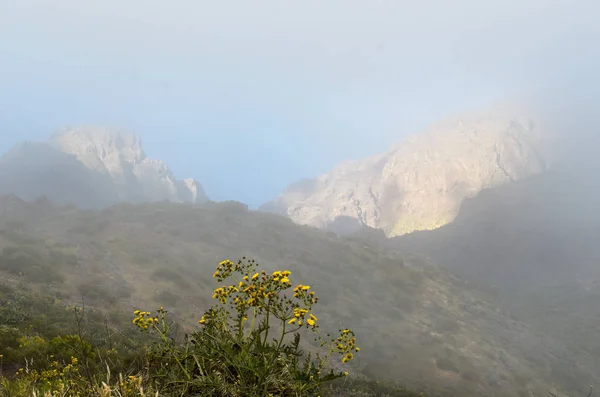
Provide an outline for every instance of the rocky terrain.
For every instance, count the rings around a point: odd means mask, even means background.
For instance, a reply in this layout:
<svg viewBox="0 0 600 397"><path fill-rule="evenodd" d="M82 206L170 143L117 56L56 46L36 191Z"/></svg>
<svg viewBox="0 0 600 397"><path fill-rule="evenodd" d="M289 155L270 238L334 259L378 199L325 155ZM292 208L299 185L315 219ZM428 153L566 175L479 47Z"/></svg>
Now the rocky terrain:
<svg viewBox="0 0 600 397"><path fill-rule="evenodd" d="M339 165L330 172L315 179L294 183L275 200L262 206L260 210L275 212L289 217L297 223L326 228L340 217L344 217L346 226L352 228L352 223L381 229L389 236L398 236L412 231L434 229L449 223L455 218L464 199L475 195L482 190L525 178L547 170L552 162L552 146L553 134L536 112L503 105L491 109L446 119L420 134L410 137L385 153L355 162Z"/></svg>
<svg viewBox="0 0 600 397"><path fill-rule="evenodd" d="M55 133L48 142L39 143L27 142L18 145L0 159L0 193L13 194L28 200L33 200L44 196L58 203L71 203L83 207L101 207L121 202L136 202L163 201L200 203L208 200L201 185L193 179L177 180L166 164L161 161L148 158L143 150L140 137L134 134L104 127L88 126L80 126Z"/></svg>

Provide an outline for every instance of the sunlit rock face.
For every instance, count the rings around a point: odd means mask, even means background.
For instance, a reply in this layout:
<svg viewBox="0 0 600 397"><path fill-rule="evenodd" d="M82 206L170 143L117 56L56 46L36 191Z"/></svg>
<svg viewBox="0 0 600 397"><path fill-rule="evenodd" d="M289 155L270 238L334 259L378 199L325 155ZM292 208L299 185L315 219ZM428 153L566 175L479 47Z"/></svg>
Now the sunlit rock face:
<svg viewBox="0 0 600 397"><path fill-rule="evenodd" d="M422 133L408 138L385 153L358 161L337 166L332 171L313 180L303 181L292 185L277 198L261 207L265 211L276 212L289 217L297 223L326 228L339 217L352 218L365 225L383 230L387 236L396 236L419 230L435 229L452 221L456 216L464 199L475 195L483 189L498 186L542 172L551 165L553 133L534 112L511 106L501 106L481 112L475 112L441 121Z"/></svg>

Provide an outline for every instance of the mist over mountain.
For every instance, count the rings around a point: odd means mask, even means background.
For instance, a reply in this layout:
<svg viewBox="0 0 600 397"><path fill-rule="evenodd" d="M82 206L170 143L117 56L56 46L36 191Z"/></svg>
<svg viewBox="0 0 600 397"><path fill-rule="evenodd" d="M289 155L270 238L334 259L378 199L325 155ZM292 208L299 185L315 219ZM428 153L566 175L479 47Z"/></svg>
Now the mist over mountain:
<svg viewBox="0 0 600 397"><path fill-rule="evenodd" d="M112 307L125 311L149 302L167 306L184 324L207 308L211 268L224 257L251 256L273 269L281 262L289 263L296 275L313 278L315 288L322 288L323 318L333 324L348 324L365 338L365 357L353 371L373 379L394 379L434 395L525 395L533 390L558 389L573 391L597 378L591 369L599 362L600 345L590 336L600 312L594 304L600 293L600 251L595 237L600 233L600 182L593 124L561 123L524 107L504 106L449 118L380 155L335 168L330 174L295 183L278 199L255 212L236 202L211 203L195 180L178 181L163 161L146 158L138 135L105 128L85 126L59 131L44 143L25 142L4 155L0 163L0 193L9 195L0 200L0 276L11 286L24 284L32 291L57 294L63 304L73 304L81 295L92 308ZM569 127L580 131L576 142L564 140ZM90 211L52 204L74 203Z"/></svg>
<svg viewBox="0 0 600 397"><path fill-rule="evenodd" d="M253 211L238 203L209 203L197 206L171 203L123 204L100 211L83 211L67 207L56 207L46 202L26 203L14 197L0 198L0 207L8 210L0 214L0 276L11 286L23 281L31 289L59 295L62 302L73 304L84 299L88 306L131 311L140 305L163 305L190 329L209 304L214 282L211 276L216 263L223 258L247 256L257 259L268 271L288 265L297 280L308 280L319 295L321 307L317 313L326 333L344 325L355 329L364 351L360 360L348 370L380 380L395 380L435 396L455 396L486 395L519 396L530 390L541 392L547 388L574 388L591 377L592 373L581 365L561 362L569 354L560 341L545 336L522 321L517 321L494 301L494 295L418 257L391 250L377 249L360 241L345 239L325 231L299 225L279 216ZM549 375L554 368L560 368L560 376Z"/></svg>
<svg viewBox="0 0 600 397"><path fill-rule="evenodd" d="M394 250L419 256L443 266L459 276L480 284L488 291L496 291L496 302L516 317L544 334L560 340L568 346L570 358L585 366L598 366L600 346L596 333L600 311L597 304L600 293L600 250L598 240L600 233L600 172L598 123L580 108L569 117L563 112L554 120L561 133L552 168L541 173L502 185L485 189L474 196L464 200L456 217L451 223L431 231L417 231L388 239L381 230L365 227L346 230L352 239L367 243L379 249Z"/></svg>
<svg viewBox="0 0 600 397"><path fill-rule="evenodd" d="M543 172L552 167L555 131L534 108L503 104L480 111L470 112L440 121L428 129L405 140L385 153L358 161L339 165L330 172L313 180L302 181L292 185L275 200L262 206L260 210L275 212L289 217L297 223L326 228L339 217L354 219L356 224L381 229L389 236L397 236L417 230L426 230L438 228L454 220L464 199L475 195L483 189L499 186Z"/></svg>
<svg viewBox="0 0 600 397"><path fill-rule="evenodd" d="M142 202L167 200L177 202L201 203L208 200L201 185L193 179L177 180L166 164L162 161L148 158L143 150L140 136L108 127L90 126L80 126L56 132L47 142L26 142L18 145L0 159L0 194L14 194L30 201L44 196L58 203L69 203L84 207L103 207L121 202Z"/></svg>

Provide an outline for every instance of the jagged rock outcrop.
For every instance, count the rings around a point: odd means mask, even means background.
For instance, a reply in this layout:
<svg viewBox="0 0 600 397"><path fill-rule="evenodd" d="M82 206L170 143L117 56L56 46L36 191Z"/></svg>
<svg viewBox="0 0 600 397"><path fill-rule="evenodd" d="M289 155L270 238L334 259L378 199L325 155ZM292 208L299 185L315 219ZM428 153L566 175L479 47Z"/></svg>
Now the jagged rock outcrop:
<svg viewBox="0 0 600 397"><path fill-rule="evenodd" d="M411 137L385 153L355 162L339 165L330 172L315 179L294 184L272 202L262 206L260 210L275 212L288 216L297 223L325 228L339 217L348 217L373 228L383 229L388 236L401 235L412 231L434 229L452 221L457 214L463 200L476 194L483 189L500 185L542 172L547 169L551 161L552 134L534 112L525 112L510 106L500 106L483 112L476 112L442 121L423 133Z"/></svg>
<svg viewBox="0 0 600 397"><path fill-rule="evenodd" d="M45 143L36 143L28 142L18 145L0 160L0 193L12 193L31 201L43 195L59 203L73 203L83 207L101 207L119 202L130 202L167 201L199 203L207 200L201 185L193 179L177 180L164 162L148 158L143 151L140 137L134 134L104 127L88 126L82 126L57 132Z"/></svg>

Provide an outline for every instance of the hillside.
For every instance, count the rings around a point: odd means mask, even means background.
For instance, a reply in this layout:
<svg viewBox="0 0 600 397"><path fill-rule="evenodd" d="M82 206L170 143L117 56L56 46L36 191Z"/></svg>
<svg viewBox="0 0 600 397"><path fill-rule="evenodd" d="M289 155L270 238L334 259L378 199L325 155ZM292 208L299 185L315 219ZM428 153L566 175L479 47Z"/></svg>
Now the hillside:
<svg viewBox="0 0 600 397"><path fill-rule="evenodd" d="M600 250L597 237L600 232L600 214L597 203L600 199L600 179L593 171L597 162L587 157L578 165L567 167L497 188L485 190L475 197L465 201L455 221L436 230L417 232L391 239L387 239L375 230L362 229L351 236L358 241L366 241L383 249L393 249L428 258L463 278L486 285L486 289L496 291L496 301L525 323L568 346L570 358L585 366L594 367L600 362L600 345L597 333L600 310L597 304L600 291Z"/></svg>
<svg viewBox="0 0 600 397"><path fill-rule="evenodd" d="M163 305L191 327L209 303L214 283L211 276L217 263L225 258L253 257L269 270L278 267L290 268L297 279L311 284L321 297L320 323L335 329L343 325L355 329L363 350L354 370L372 377L397 380L418 389L446 396L521 396L529 390L542 392L548 387L579 390L579 385L589 383L590 371L570 362L562 363L568 353L557 341L545 337L510 317L491 302L494 298L471 285L415 257L376 249L361 242L347 240L330 233L294 224L283 217L251 211L239 203L211 203L199 206L165 203L115 206L101 211L80 211L72 207L56 208L46 201L28 204L14 197L6 197L1 201L0 226L0 267L4 282L30 285L37 290L53 293L66 303L77 303L84 299L88 306L130 309Z"/></svg>
<svg viewBox="0 0 600 397"><path fill-rule="evenodd" d="M486 188L498 186L537 174L549 168L552 161L553 132L536 112L529 109L503 105L482 111L473 112L443 120L420 134L412 136L386 152L360 161L339 165L330 172L315 179L302 181L292 185L273 201L262 206L260 210L274 212L289 217L297 223L326 228L340 216L354 221L354 226L348 223L350 228L362 225L383 230L387 236L401 235L417 230L434 229L453 221L463 200Z"/></svg>
<svg viewBox="0 0 600 397"><path fill-rule="evenodd" d="M57 203L72 204L87 208L105 207L121 202L150 202L166 200L170 201L200 203L207 200L201 185L193 179L177 180L164 162L148 158L143 150L140 137L134 134L105 127L89 126L80 126L55 133L48 142L26 142L19 144L0 159L0 194L14 194L28 201L35 200L44 196Z"/></svg>
<svg viewBox="0 0 600 397"><path fill-rule="evenodd" d="M428 256L433 260L471 278L508 288L519 289L552 285L565 282L576 283L598 278L600 273L597 263L600 253L596 240L600 226L600 219L597 204L600 197L600 179L587 173L571 172L557 170L497 188L485 190L475 197L465 201L455 221L435 231L418 232L384 241L384 246L413 252Z"/></svg>

